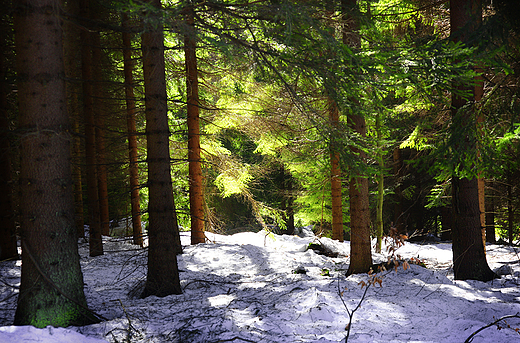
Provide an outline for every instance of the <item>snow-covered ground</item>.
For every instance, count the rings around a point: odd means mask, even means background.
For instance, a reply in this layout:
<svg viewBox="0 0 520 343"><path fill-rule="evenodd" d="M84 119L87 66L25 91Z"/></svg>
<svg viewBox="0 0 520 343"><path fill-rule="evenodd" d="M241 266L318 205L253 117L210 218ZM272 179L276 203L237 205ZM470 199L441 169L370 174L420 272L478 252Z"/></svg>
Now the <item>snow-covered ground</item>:
<svg viewBox="0 0 520 343"><path fill-rule="evenodd" d="M0 262L0 343L37 342L48 343L157 342L345 342L350 313L361 303L360 307L354 312L348 342L464 342L473 332L503 316L520 313L520 256L514 247L487 245L489 265L503 274L502 278L486 283L475 281L454 281L451 269L451 244L441 243L423 245L407 243L396 251L403 259L419 258L428 268L412 264L406 270L402 267L378 274L383 284L369 287L365 298L361 301L365 290L360 283L368 281L368 275L344 276L349 262L349 242L341 243L320 237L319 242L340 256L327 257L307 248L310 243L319 241L308 230L298 236L267 235L263 233L240 233L230 236L207 234L211 243L189 246L189 233L183 233L184 254L178 257L183 294L161 298L151 297L140 299L136 296L142 288L146 273L146 252L123 239L106 238L104 256L88 257L88 246L82 242L80 250L87 300L90 308L109 320L98 324L82 327L36 329L32 327L12 327L20 278L20 261ZM495 325L481 331L473 338L473 342L520 342L520 335L514 329L520 327L520 318L500 322L501 331ZM374 262L386 261L388 253L374 254Z"/></svg>

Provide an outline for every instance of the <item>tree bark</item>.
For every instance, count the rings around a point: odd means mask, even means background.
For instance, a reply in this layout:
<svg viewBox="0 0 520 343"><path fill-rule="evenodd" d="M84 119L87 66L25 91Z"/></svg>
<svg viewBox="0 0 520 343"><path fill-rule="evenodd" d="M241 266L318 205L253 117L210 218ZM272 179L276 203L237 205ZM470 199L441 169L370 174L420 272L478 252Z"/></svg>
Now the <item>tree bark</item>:
<svg viewBox="0 0 520 343"><path fill-rule="evenodd" d="M92 81L92 53L91 49L92 43L90 32L86 29L81 32L82 48L82 66L83 88L83 100L85 143L85 151L87 182L88 209L89 219L88 223L89 227L89 244L90 256L96 256L104 254L103 252L99 198L97 178L96 157L95 117L94 113ZM87 19L90 17L90 7L89 0L80 0L80 14L82 18Z"/></svg>
<svg viewBox="0 0 520 343"><path fill-rule="evenodd" d="M142 35L143 67L145 88L147 152L149 199L149 224L148 231L149 239L147 280L142 294L143 298L150 295L163 296L181 293L176 254L182 252L173 195L171 179L169 147L169 132L167 112L167 102L164 55L164 42L161 19L157 12L148 12L149 18L151 24ZM149 4L160 10L161 4L160 0L148 0Z"/></svg>
<svg viewBox="0 0 520 343"><path fill-rule="evenodd" d="M191 229L191 244L205 243L204 227L203 188L203 179L201 165L199 108L198 73L196 50L196 35L194 23L194 8L187 8L186 21L187 25L190 30L185 35L184 43L186 78L187 100L188 151L189 171L189 193L190 207Z"/></svg>
<svg viewBox="0 0 520 343"><path fill-rule="evenodd" d="M340 156L339 152L337 150L337 144L334 143L334 138L335 132L333 132L331 138L330 147L331 173L331 196L332 218L332 238L341 242L344 240L343 229L343 219L342 196L342 183L341 179ZM331 125L333 131L337 130L339 123L339 110L335 102L332 99L329 103L329 118Z"/></svg>
<svg viewBox="0 0 520 343"><path fill-rule="evenodd" d="M368 191L368 178L356 175L351 175L349 186L350 209L351 225L351 250L350 263L347 275L368 272L372 263L371 248L370 225L370 217ZM352 14L357 11L357 4L356 0L342 0L342 12L345 16L345 21L343 29L343 43L348 45L354 49L359 49L361 45L359 34L356 32L359 26L356 19ZM363 138L366 136L366 129L365 118L361 115L351 112L348 116L348 121L352 130L357 133ZM366 163L366 153L355 148L352 148L353 152L357 154L361 163Z"/></svg>
<svg viewBox="0 0 520 343"><path fill-rule="evenodd" d="M86 301L83 289L83 278L80 267L74 218L73 186L71 174L70 129L66 108L61 24L59 0L21 0L16 2L15 17L15 40L17 59L20 132L24 132L20 140L21 158L20 184L21 202L22 271L20 293L14 321L15 325L31 325L42 328L48 325L57 326L81 325L93 323L95 319L87 312Z"/></svg>
<svg viewBox="0 0 520 343"><path fill-rule="evenodd" d="M8 33L12 31L12 22L5 21L1 21L0 26L0 261L19 258L17 248L16 229L12 199L12 193L11 156L11 152L9 140L10 133L9 120L8 116L9 112L9 107L7 97L10 87L7 78L9 48L8 45ZM0 1L2 19L8 15L4 12L10 8L10 2Z"/></svg>
<svg viewBox="0 0 520 343"><path fill-rule="evenodd" d="M106 162L105 133L105 120L104 116L105 108L105 103L104 99L105 95L102 70L103 70L101 42L100 32L96 31L90 32L92 45L91 44L92 56L92 75L93 105L95 129L96 161L98 190L99 207L101 231L102 235L109 236L109 221L108 180L108 174ZM91 9L91 16L93 20L99 20L99 7Z"/></svg>
<svg viewBox="0 0 520 343"><path fill-rule="evenodd" d="M377 156L379 167L379 171L377 176L378 190L376 212L376 235L377 239L376 248L376 252L380 253L381 251L383 232L383 216L384 194L384 163L382 147L381 121L380 114L376 113L376 124L377 144L378 156Z"/></svg>
<svg viewBox="0 0 520 343"><path fill-rule="evenodd" d="M131 192L131 208L133 232L133 242L137 245L143 246L141 215L140 204L140 192L138 162L137 137L136 120L136 106L134 92L134 85L133 74L134 64L132 59L131 38L131 34L123 29L122 37L123 43L124 69L127 116L128 143L129 151L129 180ZM130 28L128 16L123 13L123 28Z"/></svg>
<svg viewBox="0 0 520 343"><path fill-rule="evenodd" d="M478 178L462 178L455 174L452 178L452 205L454 220L452 229L454 274L455 279L460 280L473 279L483 281L491 280L495 275L487 263L482 235L481 218L481 213L479 201ZM450 5L450 21L452 40L467 43L469 35L474 31L481 21L481 4L479 0L466 1L458 0L451 0ZM460 134L462 126L467 126L474 122L471 117L473 113L469 110L463 108L468 100L454 93L452 99L453 134ZM468 151L477 155L477 145L476 141L477 127L475 126L466 130L465 140L452 148L457 151ZM457 84L456 89L470 91L475 100L475 87L471 85ZM469 169L475 166L462 166Z"/></svg>
<svg viewBox="0 0 520 343"><path fill-rule="evenodd" d="M64 47L65 71L67 79L72 80L66 83L68 112L71 119L74 132L79 134L80 128L81 112L79 94L81 94L81 84L77 81L81 79L81 43L80 39L81 31L77 24L70 21L64 22ZM75 219L78 238L85 238L82 181L82 172L81 168L82 162L82 157L81 140L79 135L74 135L72 145L72 165L74 186L75 208ZM67 1L65 4L65 11L74 17L78 16L80 11L79 1Z"/></svg>

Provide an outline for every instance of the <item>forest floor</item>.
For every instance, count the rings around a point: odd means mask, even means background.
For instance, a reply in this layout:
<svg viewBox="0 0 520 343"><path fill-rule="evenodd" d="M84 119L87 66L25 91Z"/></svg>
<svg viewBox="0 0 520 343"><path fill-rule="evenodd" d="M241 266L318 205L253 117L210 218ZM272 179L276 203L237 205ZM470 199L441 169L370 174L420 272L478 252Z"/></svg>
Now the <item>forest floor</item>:
<svg viewBox="0 0 520 343"><path fill-rule="evenodd" d="M138 299L146 274L146 251L131 244L129 240L105 237L105 255L89 258L87 243L80 243L80 254L87 299L90 309L108 319L98 324L80 327L38 329L12 326L20 277L20 261L0 261L0 343L34 342L53 343L150 342L345 342L348 333L348 342L436 342L464 342L476 331L502 317L520 314L520 254L518 248L499 245L487 245L488 261L491 268L501 273L503 277L489 282L467 281L453 281L451 243L418 244L407 242L395 252L410 265L377 273L376 283L367 288L362 285L370 281L368 274L345 277L349 261L349 242L342 243L314 236L310 230L303 229L299 236L283 236L264 233L240 233L229 236L207 233L210 243L189 246L189 233L181 233L185 252L178 258L183 295ZM472 342L520 342L520 317L512 317L482 330L474 336ZM326 256L308 248L311 242L321 244L333 256ZM373 254L375 263L387 261L389 254L385 246L383 254ZM346 330L351 316L350 330Z"/></svg>

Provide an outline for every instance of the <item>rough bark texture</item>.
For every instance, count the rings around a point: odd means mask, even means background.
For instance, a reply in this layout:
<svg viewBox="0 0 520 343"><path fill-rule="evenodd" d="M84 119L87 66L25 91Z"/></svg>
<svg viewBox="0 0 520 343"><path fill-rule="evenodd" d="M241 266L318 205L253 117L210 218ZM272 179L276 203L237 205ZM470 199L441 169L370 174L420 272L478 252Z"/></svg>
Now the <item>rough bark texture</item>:
<svg viewBox="0 0 520 343"><path fill-rule="evenodd" d="M0 24L0 261L11 259L18 259L17 245L15 223L12 200L12 193L11 184L12 180L11 169L11 151L9 141L10 132L8 115L9 111L8 106L7 95L10 91L10 87L7 78L7 59L9 46L8 41L8 33L12 31L11 23L3 20ZM6 17L4 12L9 8L8 3L10 2L4 0L0 2L0 14L2 18Z"/></svg>
<svg viewBox="0 0 520 343"><path fill-rule="evenodd" d="M42 328L48 325L57 326L82 325L94 322L86 310L86 302L83 290L83 278L80 267L74 218L73 188L71 167L69 123L66 108L61 25L59 16L60 0L21 0L16 3L15 21L18 85L21 156L20 186L21 194L22 271L20 293L14 323L18 325L31 325Z"/></svg>
<svg viewBox="0 0 520 343"><path fill-rule="evenodd" d="M176 254L182 252L174 203L170 169L169 136L165 74L163 34L159 16L149 13L152 24L142 36L143 65L145 89L147 150L149 201L149 224L148 231L149 239L147 280L141 297L152 295L163 296L181 293ZM161 5L160 0L150 0L149 3L159 9Z"/></svg>
<svg viewBox="0 0 520 343"><path fill-rule="evenodd" d="M347 274L351 274L364 273L369 271L372 264L370 226L370 216L368 190L368 179L365 177L357 177L355 176L351 178L349 185L350 208L351 226L351 252L349 268ZM363 137L366 135L365 119L359 115L350 116L349 121L352 129ZM365 153L358 151L359 157L363 162L366 158Z"/></svg>
<svg viewBox="0 0 520 343"><path fill-rule="evenodd" d="M356 175L352 175L349 185L350 211L351 227L351 252L349 268L347 274L364 273L369 271L372 264L370 228L370 217L368 191L368 179L364 177L360 177ZM343 43L347 44L355 49L361 46L360 38L357 32L358 24L355 18L350 15L357 9L356 0L342 0L342 11L346 16L343 31ZM353 112L348 115L348 121L351 129L362 137L366 137L366 126L364 117ZM365 163L366 159L366 154L362 151L353 148L354 152L359 154L360 163Z"/></svg>
<svg viewBox="0 0 520 343"><path fill-rule="evenodd" d="M452 197L453 225L452 229L454 274L455 279L461 280L472 279L487 281L493 278L494 274L487 264L482 234L481 219L481 213L479 201L478 178L461 178L454 174L452 178ZM461 41L468 44L468 38L481 20L481 3L477 0L468 1L454 0L450 2L450 20L452 39L456 41ZM471 111L462 109L468 100L454 94L452 98L452 107L453 125L468 125L473 122ZM468 136L453 149L463 149L477 155L477 147L476 140L472 135L476 136L477 128L475 125L474 132L468 131ZM470 85L459 85L455 86L460 90L469 90L475 98L475 88ZM454 127L452 132L461 132L458 127Z"/></svg>
<svg viewBox="0 0 520 343"><path fill-rule="evenodd" d="M84 113L85 149L87 184L88 208L89 244L90 256L97 256L103 254L102 236L101 228L99 198L97 178L96 161L95 119L93 102L92 69L91 33L85 28L81 33L82 47L82 67L83 89L83 109ZM90 13L89 0L80 0L81 8L80 14L82 18L89 18Z"/></svg>
<svg viewBox="0 0 520 343"><path fill-rule="evenodd" d="M136 114L136 106L134 92L134 87L133 72L134 64L132 59L131 38L131 34L124 30L122 35L123 45L125 89L127 112L128 145L129 151L129 180L131 191L131 209L133 233L133 240L134 244L142 246L143 244L141 216L140 201L138 159L136 122L135 118ZM130 28L128 16L125 13L123 16L123 28Z"/></svg>
<svg viewBox="0 0 520 343"><path fill-rule="evenodd" d="M332 137L330 145L331 175L331 196L332 218L332 238L341 242L344 240L343 229L343 219L342 196L342 183L341 179L340 156L339 152L335 149L338 147L334 143L334 137ZM333 129L337 129L339 122L339 111L334 101L330 101L329 108L329 120Z"/></svg>
<svg viewBox="0 0 520 343"><path fill-rule="evenodd" d="M187 103L188 147L189 175L189 193L190 207L191 229L191 244L205 243L204 226L204 209L203 180L201 164L200 147L199 97L198 82L198 75L196 51L196 37L194 25L194 13L192 8L188 8L186 18L187 25L191 30L185 34L184 46L186 75Z"/></svg>

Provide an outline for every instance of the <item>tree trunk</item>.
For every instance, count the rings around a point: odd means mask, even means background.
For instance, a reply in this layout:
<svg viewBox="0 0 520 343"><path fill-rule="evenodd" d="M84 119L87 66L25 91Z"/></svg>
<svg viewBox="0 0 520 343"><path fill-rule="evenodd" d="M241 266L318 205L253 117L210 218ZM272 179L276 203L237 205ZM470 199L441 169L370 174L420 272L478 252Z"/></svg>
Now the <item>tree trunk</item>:
<svg viewBox="0 0 520 343"><path fill-rule="evenodd" d="M514 217L513 202L512 181L511 172L507 172L509 173L508 177L507 192L507 202L508 224L508 241L509 245L513 245L514 243Z"/></svg>
<svg viewBox="0 0 520 343"><path fill-rule="evenodd" d="M92 40L92 69L93 105L95 125L95 138L97 171L98 195L100 210L100 222L102 235L109 236L109 221L108 182L108 175L106 161L105 134L105 104L104 100L105 95L102 70L103 70L101 42L99 30L90 33ZM92 19L99 20L98 15L99 8L91 8Z"/></svg>
<svg viewBox="0 0 520 343"><path fill-rule="evenodd" d="M339 152L336 149L338 144L334 144L336 131L339 125L339 110L335 102L332 99L329 103L329 118L333 132L332 132L330 144L331 176L331 195L332 217L332 238L341 242L344 240L343 229L343 219L342 196L342 183L341 179L340 156Z"/></svg>
<svg viewBox="0 0 520 343"><path fill-rule="evenodd" d="M350 209L351 225L351 252L349 268L347 274L351 274L364 273L369 271L372 264L370 228L370 217L368 191L368 178L355 175L351 175L349 186ZM358 26L357 19L350 14L357 12L357 5L356 0L342 0L342 12L345 16L345 21L343 29L343 43L348 45L354 49L358 49L362 46L359 35L357 32ZM352 130L357 133L363 138L366 136L366 128L364 116L351 112L348 116L348 121ZM366 163L366 153L355 148L352 148L353 152L357 154L361 163Z"/></svg>
<svg viewBox="0 0 520 343"><path fill-rule="evenodd" d="M101 227L99 197L97 180L96 159L95 115L93 106L92 71L92 53L91 49L92 43L90 32L86 29L81 32L82 48L82 66L83 88L83 100L85 143L85 151L87 182L88 209L89 217L88 223L89 227L89 242L90 256L97 256L103 254L102 236ZM88 19L90 15L90 7L89 0L80 0L81 12L81 18Z"/></svg>
<svg viewBox="0 0 520 343"><path fill-rule="evenodd" d="M376 115L376 122L377 144L377 151L378 156L379 172L377 176L378 190L376 212L376 235L377 239L376 248L376 252L380 253L381 249L383 233L383 215L384 193L384 161L381 142L382 141L381 128L381 120L380 115L378 112Z"/></svg>
<svg viewBox="0 0 520 343"><path fill-rule="evenodd" d="M491 280L495 275L487 263L482 236L481 213L479 201L478 178L462 178L453 174L452 181L452 205L454 222L452 227L454 275L455 279L460 280L473 279L483 281ZM452 0L450 4L450 20L452 39L458 41L467 42L467 37L481 21L481 5L479 0L468 1ZM452 147L456 151L465 151L477 155L477 145L476 140L477 128L471 117L474 113L470 110L463 108L467 100L453 93L452 97L453 135L459 135L464 125L465 131L464 142ZM475 87L460 84L455 86L459 90L468 90L475 98ZM470 168L475 167L466 165L461 167ZM469 128L468 125L475 125Z"/></svg>
<svg viewBox="0 0 520 343"><path fill-rule="evenodd" d="M21 0L16 3L15 20L20 132L24 132L20 140L21 158L20 184L21 200L22 270L20 293L14 321L15 325L32 325L37 327L81 325L93 323L95 319L87 312L86 301L83 289L83 278L80 267L74 218L73 183L72 185L69 124L66 109L61 23L59 10L61 5L59 0Z"/></svg>
<svg viewBox="0 0 520 343"><path fill-rule="evenodd" d="M149 240L147 281L141 297L152 295L163 296L181 293L176 254L182 252L175 209L171 179L169 147L169 132L167 112L167 97L166 93L163 32L159 14L149 12L149 19L151 24L142 35L143 66L145 89L148 175L149 199L149 225L148 230ZM161 6L160 0L149 0L148 3L160 10Z"/></svg>
<svg viewBox="0 0 520 343"><path fill-rule="evenodd" d="M76 81L81 79L81 45L80 38L81 32L77 24L67 20L64 24L64 45L65 71L67 79L72 80L66 83L68 112L71 119L74 132L79 134L80 130L79 123L81 116L79 93L81 95L81 84ZM78 238L85 238L82 184L82 172L81 167L82 163L81 140L79 135L74 135L72 145L72 164L74 188L75 206L75 221ZM65 4L65 11L73 17L78 16L80 10L79 1L67 1Z"/></svg>
<svg viewBox="0 0 520 343"><path fill-rule="evenodd" d="M131 193L131 208L133 232L133 242L137 245L143 246L142 227L141 219L140 200L138 160L137 140L136 119L135 121L136 111L136 106L134 92L134 87L133 72L134 64L132 59L131 38L131 34L124 30L130 28L128 16L123 13L123 32L122 36L123 42L124 70L127 113L128 146L129 148L129 178Z"/></svg>
<svg viewBox="0 0 520 343"><path fill-rule="evenodd" d="M365 177L352 176L349 186L350 207L351 227L351 252L349 269L347 275L368 272L372 264L370 230L370 217L368 191L368 179ZM363 117L358 115L353 115L349 117L350 125L355 132L359 133L361 137L365 137L366 133L365 121ZM360 161L365 161L366 155L364 152L356 151L359 155Z"/></svg>
<svg viewBox="0 0 520 343"><path fill-rule="evenodd" d="M199 100L198 81L198 75L196 51L196 34L194 24L194 12L193 8L188 8L186 18L187 26L191 29L185 35L184 44L186 76L187 98L187 115L188 137L189 184L190 215L191 221L191 244L205 243L204 227L203 188L203 179L201 166L200 147Z"/></svg>
<svg viewBox="0 0 520 343"><path fill-rule="evenodd" d="M7 97L10 87L7 78L9 48L8 39L8 33L12 31L11 22L4 20L0 22L0 261L11 259L18 259L16 232L15 221L12 200L12 192L11 185L12 181L11 168L11 152L9 140L10 132L8 115L9 113ZM8 17L6 12L10 7L10 2L2 1L0 4L3 7L0 9L2 18Z"/></svg>

